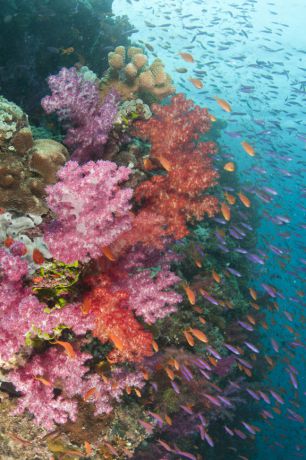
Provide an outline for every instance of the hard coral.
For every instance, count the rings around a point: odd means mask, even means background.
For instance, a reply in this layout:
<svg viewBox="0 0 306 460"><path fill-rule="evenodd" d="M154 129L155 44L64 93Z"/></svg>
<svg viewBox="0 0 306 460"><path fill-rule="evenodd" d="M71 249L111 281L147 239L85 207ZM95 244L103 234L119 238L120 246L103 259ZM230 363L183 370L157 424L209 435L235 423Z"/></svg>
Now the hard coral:
<svg viewBox="0 0 306 460"><path fill-rule="evenodd" d="M174 93L175 89L172 83L170 76L164 71L164 65L160 59L155 59L150 66L147 63L148 59L141 48L131 47L127 49L123 46L119 46L112 52L108 55L109 68L105 76L101 82L101 91L103 95L111 87L115 88L121 95L123 99L134 99L141 96L147 103L153 100L160 100L169 95Z"/></svg>
<svg viewBox="0 0 306 460"><path fill-rule="evenodd" d="M56 215L57 219L48 226L45 233L45 240L52 255L59 260L68 263L78 260L85 262L92 258L100 257L102 247L109 245L117 239L121 233L130 229L131 225L129 210L131 206L129 201L132 195L132 189L120 189L119 184L127 179L130 173L129 169L125 167L119 167L114 163L101 160L95 163L91 161L80 167L77 162L70 161L57 173L60 180L56 185L47 188L47 201L50 208Z"/></svg>
<svg viewBox="0 0 306 460"><path fill-rule="evenodd" d="M64 142L67 146L73 150L72 159L77 161L83 163L91 159L97 159L102 157L105 144L106 144L117 113L117 108L119 101L119 95L114 91L109 91L101 103L98 87L95 82L87 80L74 67L69 69L63 68L58 75L49 76L48 80L49 86L52 92L52 96L46 96L41 103L45 111L49 114L55 112L58 114L60 121L65 123L67 129L67 133Z"/></svg>
<svg viewBox="0 0 306 460"><path fill-rule="evenodd" d="M59 143L49 139L37 140L33 141L31 129L26 115L19 107L3 98L0 99L0 206L8 210L12 210L24 212L29 212L37 214L42 214L47 212L47 207L44 201L44 190L46 185L54 183L56 179L56 173L59 167L64 164L68 156L66 148Z"/></svg>

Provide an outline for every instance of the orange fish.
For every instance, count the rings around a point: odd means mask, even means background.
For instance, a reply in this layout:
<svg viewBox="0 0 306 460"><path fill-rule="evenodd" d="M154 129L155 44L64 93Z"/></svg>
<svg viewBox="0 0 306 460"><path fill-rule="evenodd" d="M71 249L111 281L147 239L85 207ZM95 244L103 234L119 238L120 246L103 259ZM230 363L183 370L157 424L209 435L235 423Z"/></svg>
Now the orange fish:
<svg viewBox="0 0 306 460"><path fill-rule="evenodd" d="M198 89L202 89L204 85L203 84L201 80L196 78L189 78L189 80L193 85L194 87Z"/></svg>
<svg viewBox="0 0 306 460"><path fill-rule="evenodd" d="M241 144L246 153L251 156L255 156L255 151L253 147L248 143L246 141L242 141L244 142L241 142Z"/></svg>
<svg viewBox="0 0 306 460"><path fill-rule="evenodd" d="M218 104L221 108L227 112L231 112L231 108L230 104L226 101L217 97L216 95L215 98L215 99Z"/></svg>
<svg viewBox="0 0 306 460"><path fill-rule="evenodd" d="M43 384L47 386L51 386L52 385L50 381L47 380L41 376L35 376L35 380L39 381Z"/></svg>
<svg viewBox="0 0 306 460"><path fill-rule="evenodd" d="M115 261L116 259L110 248L107 246L105 247L103 247L102 250L103 255L111 261Z"/></svg>
<svg viewBox="0 0 306 460"><path fill-rule="evenodd" d="M138 395L136 396L140 398L142 396L140 390L138 388L134 388L135 394Z"/></svg>
<svg viewBox="0 0 306 460"><path fill-rule="evenodd" d="M229 172L234 172L235 170L235 164L232 162L228 162L224 165L223 169Z"/></svg>
<svg viewBox="0 0 306 460"><path fill-rule="evenodd" d="M195 261L195 265L199 268L203 267L202 266L202 264L200 260L196 259Z"/></svg>
<svg viewBox="0 0 306 460"><path fill-rule="evenodd" d="M66 55L68 56L76 51L75 50L73 47L69 47L67 48L61 48L60 50L62 55Z"/></svg>
<svg viewBox="0 0 306 460"><path fill-rule="evenodd" d="M85 401L87 401L96 391L96 387L94 387L90 389L84 394L83 399Z"/></svg>
<svg viewBox="0 0 306 460"><path fill-rule="evenodd" d="M208 359L213 366L217 366L218 362L217 361L214 357L210 356L208 356Z"/></svg>
<svg viewBox="0 0 306 460"><path fill-rule="evenodd" d="M221 212L223 216L226 221L230 221L231 217L231 212L229 207L224 201L221 205Z"/></svg>
<svg viewBox="0 0 306 460"><path fill-rule="evenodd" d="M253 299L254 300L256 301L257 299L257 295L256 291L252 288L249 288L249 292L251 296Z"/></svg>
<svg viewBox="0 0 306 460"><path fill-rule="evenodd" d="M76 357L76 353L72 346L69 342L63 341L56 341L51 343L56 344L57 344L63 347L65 350L68 356L73 359L74 358Z"/></svg>
<svg viewBox="0 0 306 460"><path fill-rule="evenodd" d="M170 161L165 158L162 156L161 155L158 159L160 163L167 172L169 172L170 171L172 167Z"/></svg>
<svg viewBox="0 0 306 460"><path fill-rule="evenodd" d="M144 369L142 370L143 376L146 381L149 380L149 374L147 370Z"/></svg>
<svg viewBox="0 0 306 460"><path fill-rule="evenodd" d="M91 455L92 453L92 449L91 444L87 441L84 442L84 446L86 454L87 455Z"/></svg>
<svg viewBox="0 0 306 460"><path fill-rule="evenodd" d="M120 351L122 351L124 347L122 342L119 337L112 333L110 335L109 333L109 338L114 344L116 348Z"/></svg>
<svg viewBox="0 0 306 460"><path fill-rule="evenodd" d="M217 118L213 115L209 113L209 115L208 113L211 122L216 122L217 120Z"/></svg>
<svg viewBox="0 0 306 460"><path fill-rule="evenodd" d="M40 265L44 263L45 259L42 253L36 248L33 250L32 257L35 264L39 264Z"/></svg>
<svg viewBox="0 0 306 460"><path fill-rule="evenodd" d="M256 321L254 317L250 315L247 315L247 318L249 322L253 325L256 325Z"/></svg>
<svg viewBox="0 0 306 460"><path fill-rule="evenodd" d="M240 200L244 205L245 207L249 208L251 206L251 202L248 197L247 197L243 194L241 193L242 192L238 193L238 196Z"/></svg>
<svg viewBox="0 0 306 460"><path fill-rule="evenodd" d="M167 415L166 414L165 419L166 423L170 426L172 425L172 419Z"/></svg>
<svg viewBox="0 0 306 460"><path fill-rule="evenodd" d="M198 329L191 328L190 331L197 339L205 343L208 343L208 339L205 333L202 331Z"/></svg>
<svg viewBox="0 0 306 460"><path fill-rule="evenodd" d="M195 293L194 292L188 285L184 285L183 287L190 303L191 305L195 305L196 299Z"/></svg>
<svg viewBox="0 0 306 460"><path fill-rule="evenodd" d="M149 158L144 158L143 161L143 165L145 170L148 171L153 169L153 164Z"/></svg>
<svg viewBox="0 0 306 460"><path fill-rule="evenodd" d="M236 199L235 196L232 195L226 192L225 191L224 195L227 201L230 205L234 205L236 203Z"/></svg>
<svg viewBox="0 0 306 460"><path fill-rule="evenodd" d="M206 324L208 322L202 317L200 317L199 320L202 324Z"/></svg>
<svg viewBox="0 0 306 460"><path fill-rule="evenodd" d="M174 380L175 379L175 375L173 371L168 367L167 368L166 366L165 371L167 374L170 380Z"/></svg>
<svg viewBox="0 0 306 460"><path fill-rule="evenodd" d="M159 347L156 341L154 340L152 340L152 347L155 352L158 352L159 351Z"/></svg>
<svg viewBox="0 0 306 460"><path fill-rule="evenodd" d="M130 395L132 390L131 387L127 386L125 389L127 394Z"/></svg>
<svg viewBox="0 0 306 460"><path fill-rule="evenodd" d="M193 347L195 344L194 338L193 337L188 331L184 331L184 334L187 341L189 345Z"/></svg>
<svg viewBox="0 0 306 460"><path fill-rule="evenodd" d="M220 283L221 279L218 273L216 273L213 269L212 274L212 276L214 280L218 283Z"/></svg>
<svg viewBox="0 0 306 460"><path fill-rule="evenodd" d="M193 57L190 53L184 52L180 52L179 54L185 62L193 63L194 62L194 58Z"/></svg>

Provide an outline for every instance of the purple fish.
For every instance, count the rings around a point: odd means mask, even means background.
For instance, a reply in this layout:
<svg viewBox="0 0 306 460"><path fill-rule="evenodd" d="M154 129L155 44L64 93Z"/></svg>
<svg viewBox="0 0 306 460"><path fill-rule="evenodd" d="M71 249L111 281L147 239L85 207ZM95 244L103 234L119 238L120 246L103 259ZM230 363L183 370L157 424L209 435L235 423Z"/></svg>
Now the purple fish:
<svg viewBox="0 0 306 460"><path fill-rule="evenodd" d="M275 400L281 404L284 404L284 401L280 395L272 390L269 390L271 395L272 395Z"/></svg>
<svg viewBox="0 0 306 460"><path fill-rule="evenodd" d="M265 261L257 255L255 254L250 253L245 256L252 262L263 265L265 264Z"/></svg>
<svg viewBox="0 0 306 460"><path fill-rule="evenodd" d="M279 351L279 346L276 341L272 338L271 341L272 346L275 352L278 353Z"/></svg>
<svg viewBox="0 0 306 460"><path fill-rule="evenodd" d="M246 341L244 341L244 344L251 350L256 353L259 353L259 349L254 345Z"/></svg>
<svg viewBox="0 0 306 460"><path fill-rule="evenodd" d="M236 360L240 362L243 366L249 369L252 369L253 367L250 363L243 359L239 357L237 357Z"/></svg>
<svg viewBox="0 0 306 460"><path fill-rule="evenodd" d="M242 248L234 248L234 251L238 253L245 254L249 253L248 252L248 251Z"/></svg>
<svg viewBox="0 0 306 460"><path fill-rule="evenodd" d="M271 249L271 251L277 255L282 255L284 252L280 249L275 246L270 244L270 245L267 246Z"/></svg>
<svg viewBox="0 0 306 460"><path fill-rule="evenodd" d="M271 286L263 283L261 283L261 285L266 292L273 298L276 298L276 293L275 289Z"/></svg>
<svg viewBox="0 0 306 460"><path fill-rule="evenodd" d="M179 387L176 382L172 381L171 380L171 384L172 386L174 391L178 394L180 394L180 390Z"/></svg>
<svg viewBox="0 0 306 460"><path fill-rule="evenodd" d="M225 425L224 428L227 433L231 436L235 435L234 434L234 433L230 428Z"/></svg>
<svg viewBox="0 0 306 460"><path fill-rule="evenodd" d="M254 435L256 435L256 431L247 423L246 422L242 422L243 426L245 427L247 431Z"/></svg>
<svg viewBox="0 0 306 460"><path fill-rule="evenodd" d="M214 443L212 439L206 431L204 434L204 435L206 442L212 447L214 447Z"/></svg>
<svg viewBox="0 0 306 460"><path fill-rule="evenodd" d="M228 398L218 395L219 396L217 396L220 401L224 403L224 405L229 407L233 407L232 403L228 400Z"/></svg>
<svg viewBox="0 0 306 460"><path fill-rule="evenodd" d="M203 369L210 371L212 370L211 366L209 366L206 362L199 358L198 358L194 360L193 359L193 363L197 366L201 368L205 368Z"/></svg>
<svg viewBox="0 0 306 460"><path fill-rule="evenodd" d="M292 372L289 372L290 379L292 384L295 389L298 389L298 384L297 380L295 376Z"/></svg>
<svg viewBox="0 0 306 460"><path fill-rule="evenodd" d="M242 276L241 273L240 273L236 270L230 267L227 267L227 270L232 274L237 277L241 277Z"/></svg>
<svg viewBox="0 0 306 460"><path fill-rule="evenodd" d="M256 392L250 389L246 389L246 390L251 397L255 400L259 401L260 399Z"/></svg>
<svg viewBox="0 0 306 460"><path fill-rule="evenodd" d="M267 404L271 404L271 402L268 396L269 395L267 395L263 392L259 390L258 393L261 397Z"/></svg>
<svg viewBox="0 0 306 460"><path fill-rule="evenodd" d="M221 407L221 403L220 402L217 398L206 393L204 393L204 396L213 404L219 407Z"/></svg>
<svg viewBox="0 0 306 460"><path fill-rule="evenodd" d="M246 440L246 435L240 430L238 429L234 429L235 434L239 437L244 440L245 438Z"/></svg>
<svg viewBox="0 0 306 460"><path fill-rule="evenodd" d="M239 319L238 323L240 326L249 331L253 331L255 329L248 323L244 322L240 320Z"/></svg>
<svg viewBox="0 0 306 460"><path fill-rule="evenodd" d="M187 406L183 405L180 405L180 406L187 414L192 415L193 413L192 409Z"/></svg>
<svg viewBox="0 0 306 460"><path fill-rule="evenodd" d="M207 300L214 305L219 305L219 304L216 299L215 299L206 292L205 290L201 289L201 291L200 291L203 297Z"/></svg>
<svg viewBox="0 0 306 460"><path fill-rule="evenodd" d="M209 352L217 359L221 359L221 357L219 353L209 345L206 347Z"/></svg>
<svg viewBox="0 0 306 460"><path fill-rule="evenodd" d="M239 350L235 347L229 344L225 343L224 344L224 345L228 350L237 355L241 355L240 354Z"/></svg>
<svg viewBox="0 0 306 460"><path fill-rule="evenodd" d="M274 417L270 412L266 410L262 410L261 414L265 417L263 418L267 418L274 419Z"/></svg>
<svg viewBox="0 0 306 460"><path fill-rule="evenodd" d="M176 449L177 450L173 451L173 452L179 455L181 455L181 456L190 460L197 460L195 456L192 454L188 452L179 450L175 445Z"/></svg>

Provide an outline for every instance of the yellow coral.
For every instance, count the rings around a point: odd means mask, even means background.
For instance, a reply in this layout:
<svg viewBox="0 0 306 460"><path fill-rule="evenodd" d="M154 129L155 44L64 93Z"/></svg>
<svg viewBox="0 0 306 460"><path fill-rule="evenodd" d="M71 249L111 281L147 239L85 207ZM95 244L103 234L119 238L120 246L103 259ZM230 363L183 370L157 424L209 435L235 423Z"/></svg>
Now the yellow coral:
<svg viewBox="0 0 306 460"><path fill-rule="evenodd" d="M124 65L124 58L122 55L115 52L110 52L108 55L108 61L111 68L116 70L120 70Z"/></svg>

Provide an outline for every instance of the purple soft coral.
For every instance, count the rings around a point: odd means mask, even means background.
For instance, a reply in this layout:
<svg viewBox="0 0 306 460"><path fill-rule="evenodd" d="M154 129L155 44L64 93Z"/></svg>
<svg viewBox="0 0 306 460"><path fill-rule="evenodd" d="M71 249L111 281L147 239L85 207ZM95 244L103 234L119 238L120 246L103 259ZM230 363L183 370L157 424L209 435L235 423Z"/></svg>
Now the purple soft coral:
<svg viewBox="0 0 306 460"><path fill-rule="evenodd" d="M102 157L104 145L106 144L116 116L118 104L120 99L118 94L114 91L110 91L103 101L101 102L98 88L96 84L90 81L86 81L82 76L78 74L75 68L63 68L58 75L50 76L48 79L49 86L52 92L52 96L46 96L42 101L42 106L47 113L57 112L60 120L65 123L68 128L67 134L64 142L69 147L73 149L72 159L77 161L83 163L91 159L97 159Z"/></svg>
<svg viewBox="0 0 306 460"><path fill-rule="evenodd" d="M66 263L77 260L85 262L92 258L96 258L101 255L101 249L115 241L122 232L129 230L131 226L129 210L131 206L129 201L133 192L130 188L120 189L118 184L127 179L130 173L130 169L125 167L118 167L115 163L107 161L89 162L82 166L70 161L58 173L60 181L55 185L47 187L48 203L51 210L56 214L57 218L45 231L45 240L53 257Z"/></svg>

